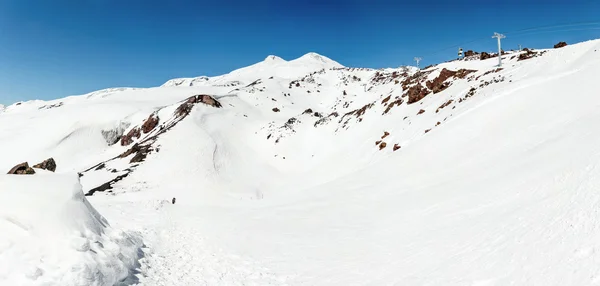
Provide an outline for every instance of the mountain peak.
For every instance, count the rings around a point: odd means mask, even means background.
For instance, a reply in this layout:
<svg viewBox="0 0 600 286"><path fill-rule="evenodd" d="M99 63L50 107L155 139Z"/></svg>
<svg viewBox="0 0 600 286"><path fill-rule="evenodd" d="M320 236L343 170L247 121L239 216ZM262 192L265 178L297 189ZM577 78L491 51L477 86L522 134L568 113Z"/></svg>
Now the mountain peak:
<svg viewBox="0 0 600 286"><path fill-rule="evenodd" d="M285 62L285 60L280 57L274 55L270 55L265 58L264 62Z"/></svg>
<svg viewBox="0 0 600 286"><path fill-rule="evenodd" d="M299 60L317 62L322 64L326 64L331 65L337 67L342 67L342 65L335 61L327 57L314 52L309 52L297 59Z"/></svg>

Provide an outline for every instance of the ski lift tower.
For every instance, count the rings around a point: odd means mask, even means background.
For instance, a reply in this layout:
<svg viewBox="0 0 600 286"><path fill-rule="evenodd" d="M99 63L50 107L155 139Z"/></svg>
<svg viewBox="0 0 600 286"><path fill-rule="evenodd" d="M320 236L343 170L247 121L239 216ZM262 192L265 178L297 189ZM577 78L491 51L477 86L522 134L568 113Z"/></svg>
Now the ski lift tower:
<svg viewBox="0 0 600 286"><path fill-rule="evenodd" d="M415 57L414 60L415 61L416 61L417 68L420 70L419 66L419 62L423 59L419 57Z"/></svg>
<svg viewBox="0 0 600 286"><path fill-rule="evenodd" d="M501 39L505 38L507 37L502 34L500 34L495 32L493 37L491 38L497 38L498 44L498 54L499 62L498 67L502 66L501 65L501 59L502 55L501 50Z"/></svg>

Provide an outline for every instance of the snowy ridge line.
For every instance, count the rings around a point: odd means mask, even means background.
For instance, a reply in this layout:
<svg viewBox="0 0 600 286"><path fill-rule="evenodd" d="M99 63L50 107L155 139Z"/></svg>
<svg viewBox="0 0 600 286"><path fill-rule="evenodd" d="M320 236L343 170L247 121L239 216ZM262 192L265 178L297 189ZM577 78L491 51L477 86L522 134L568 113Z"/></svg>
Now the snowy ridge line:
<svg viewBox="0 0 600 286"><path fill-rule="evenodd" d="M99 163L79 173L79 177L84 177L89 171L98 171L104 169L107 163L120 159L125 159L133 155L129 162L130 167L122 170L123 174L118 175L111 180L89 190L85 195L90 196L97 192L102 192L111 189L114 184L122 180L135 170L138 165L133 163L140 163L144 161L147 155L154 151L160 150L154 144L160 135L164 134L170 130L189 115L193 108L198 102L218 108L222 107L221 103L209 95L195 95L181 102L175 110L171 118L156 128L157 121L151 131L147 136L143 138L126 151L112 158ZM149 121L154 115L159 113L162 109L150 114ZM130 133L135 130L139 130L140 127L135 126L131 128Z"/></svg>

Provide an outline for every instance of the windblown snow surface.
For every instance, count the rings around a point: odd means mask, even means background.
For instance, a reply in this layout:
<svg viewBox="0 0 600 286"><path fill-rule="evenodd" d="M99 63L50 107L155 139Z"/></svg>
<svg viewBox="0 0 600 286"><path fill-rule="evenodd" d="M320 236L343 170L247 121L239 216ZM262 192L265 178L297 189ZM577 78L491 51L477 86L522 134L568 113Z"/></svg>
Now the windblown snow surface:
<svg viewBox="0 0 600 286"><path fill-rule="evenodd" d="M600 86L596 83L600 68L600 41L590 41L557 49L507 53L499 70L496 58L452 61L418 71L414 68L383 69L349 68L313 52L291 62L271 55L262 62L221 76L174 79L160 87L140 89L113 89L50 101L28 101L7 106L0 114L0 170L7 170L24 160L32 165L53 156L57 163L56 173L36 169L37 174L0 176L0 285L282 285L600 285L600 151Z"/></svg>

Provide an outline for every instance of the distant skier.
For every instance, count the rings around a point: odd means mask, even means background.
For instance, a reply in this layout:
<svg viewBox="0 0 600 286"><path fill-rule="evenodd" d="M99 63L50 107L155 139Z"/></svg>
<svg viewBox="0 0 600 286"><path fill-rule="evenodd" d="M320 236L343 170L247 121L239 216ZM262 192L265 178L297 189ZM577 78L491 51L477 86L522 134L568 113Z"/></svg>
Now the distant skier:
<svg viewBox="0 0 600 286"><path fill-rule="evenodd" d="M176 198L172 198L172 204L175 204L176 200Z"/></svg>

